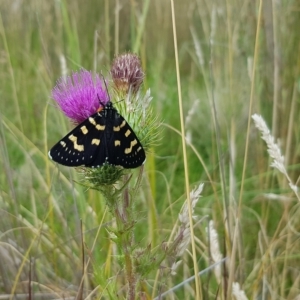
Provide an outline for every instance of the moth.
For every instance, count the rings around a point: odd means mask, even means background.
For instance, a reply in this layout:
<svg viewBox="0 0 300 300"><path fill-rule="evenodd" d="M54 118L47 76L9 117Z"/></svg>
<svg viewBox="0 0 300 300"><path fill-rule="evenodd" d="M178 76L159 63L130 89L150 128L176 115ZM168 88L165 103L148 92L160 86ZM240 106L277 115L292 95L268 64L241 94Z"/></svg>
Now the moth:
<svg viewBox="0 0 300 300"><path fill-rule="evenodd" d="M103 108L85 120L52 147L48 154L52 160L62 165L73 167L81 166L97 168L107 164L116 166L120 166L127 169L136 168L140 166L145 162L146 156L143 146L130 126L113 105L110 100Z"/></svg>

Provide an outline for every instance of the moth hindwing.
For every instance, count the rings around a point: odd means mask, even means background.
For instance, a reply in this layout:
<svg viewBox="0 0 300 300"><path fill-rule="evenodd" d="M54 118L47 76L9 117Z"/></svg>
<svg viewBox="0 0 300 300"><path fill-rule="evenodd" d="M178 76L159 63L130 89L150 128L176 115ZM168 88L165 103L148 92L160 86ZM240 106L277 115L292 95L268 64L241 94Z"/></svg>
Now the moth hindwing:
<svg viewBox="0 0 300 300"><path fill-rule="evenodd" d="M146 157L144 149L133 130L123 117L118 112L113 106L111 102L108 102L101 111L94 114L80 124L56 144L52 148L49 152L49 156L53 161L66 166L74 167L78 166L95 167L100 167L106 164L121 166L125 168L135 168L141 166L144 162Z"/></svg>

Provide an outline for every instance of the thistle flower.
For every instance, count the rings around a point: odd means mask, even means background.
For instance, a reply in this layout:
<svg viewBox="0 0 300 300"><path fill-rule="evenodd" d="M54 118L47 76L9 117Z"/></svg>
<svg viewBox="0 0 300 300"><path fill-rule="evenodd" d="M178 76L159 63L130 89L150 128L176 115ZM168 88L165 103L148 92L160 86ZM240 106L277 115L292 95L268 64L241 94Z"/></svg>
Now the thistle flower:
<svg viewBox="0 0 300 300"><path fill-rule="evenodd" d="M97 73L94 77L92 73L86 70L81 70L78 72L74 72L72 75L65 78L60 78L52 91L52 97L57 103L65 115L78 124L82 122L93 114L96 113L99 108L99 102L104 105L110 100L104 87L103 81Z"/></svg>
<svg viewBox="0 0 300 300"><path fill-rule="evenodd" d="M127 297L119 296L128 299L134 299L144 297L142 292L138 290L145 275L158 265L155 256L151 252L151 243L146 247L136 247L134 236L134 230L138 213L135 209L135 198L143 177L143 166L146 156L145 151L152 147L157 135L158 124L149 104L152 98L149 90L144 94L139 91L144 75L138 57L131 54L125 54L116 58L111 69L114 86L109 97L104 87L103 81L99 75L94 75L86 70L82 70L59 80L52 92L52 97L67 117L80 124L53 146L49 153L50 158L63 165L78 168L84 178L78 183L84 186L101 192L111 213L115 216L115 226L108 230L109 238L120 248L120 259L127 281ZM130 168L140 167L134 185L131 180L132 176ZM186 237L189 233L189 228L184 228L180 236ZM174 262L171 269L173 274L180 262ZM183 242L179 240L181 247L185 249ZM98 109L105 106L102 110Z"/></svg>
<svg viewBox="0 0 300 300"><path fill-rule="evenodd" d="M116 57L112 64L111 70L111 74L116 90L122 94L127 94L130 92L134 94L137 93L140 87L143 82L144 77L144 73L141 67L140 59L135 55L130 53L126 53Z"/></svg>

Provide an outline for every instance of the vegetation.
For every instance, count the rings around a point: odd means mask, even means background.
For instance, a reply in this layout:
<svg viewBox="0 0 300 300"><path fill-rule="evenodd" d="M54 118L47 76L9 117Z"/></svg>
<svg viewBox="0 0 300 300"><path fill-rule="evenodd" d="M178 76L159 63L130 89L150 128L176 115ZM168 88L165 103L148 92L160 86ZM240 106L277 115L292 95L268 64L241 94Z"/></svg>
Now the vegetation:
<svg viewBox="0 0 300 300"><path fill-rule="evenodd" d="M109 210L102 194L79 184L83 175L74 169L55 165L48 157L48 149L75 126L57 109L51 97L51 91L59 77L82 68L102 73L107 78L114 55L130 51L139 55L145 74L143 90L151 89L153 112L161 122L160 142L148 152L142 181L134 200L137 224L133 230L137 249L147 247L148 254L163 248L174 237L180 211L190 191L204 183L203 190L193 213L198 217L191 228L191 244L184 253L174 275L164 276L171 267L165 260L158 269L149 271L140 284L137 299L152 299L182 282L182 287L163 297L169 299L295 299L300 295L299 191L295 188L299 183L300 151L299 102L300 80L300 2L295 0L287 1L256 0L252 1L210 1L198 0L176 1L172 12L172 1L79 0L37 1L0 0L0 166L0 294L12 300L15 295L27 294L30 299L74 298L81 299L126 299L127 279L123 272L122 257L112 235L115 219ZM275 139L266 145L252 119L253 114L261 115ZM268 154L274 145L279 145L283 159L284 174L275 164L277 158ZM227 258L212 269L208 267L222 258ZM202 271L200 276L188 281L198 271ZM182 139L182 124L187 139ZM174 47L174 34L178 40ZM138 169L132 172L137 178Z"/></svg>

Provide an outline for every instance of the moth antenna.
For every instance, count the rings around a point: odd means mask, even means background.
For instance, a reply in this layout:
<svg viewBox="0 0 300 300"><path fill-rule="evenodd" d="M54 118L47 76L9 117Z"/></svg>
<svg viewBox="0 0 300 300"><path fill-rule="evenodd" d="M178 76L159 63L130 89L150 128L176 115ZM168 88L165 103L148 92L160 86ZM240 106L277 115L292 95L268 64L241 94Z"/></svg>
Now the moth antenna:
<svg viewBox="0 0 300 300"><path fill-rule="evenodd" d="M102 107L101 109L101 107L98 109L99 111L103 109L105 105L101 100L99 96L99 94L97 94L98 99L100 104Z"/></svg>
<svg viewBox="0 0 300 300"><path fill-rule="evenodd" d="M101 71L101 75L103 79L103 81L105 85L106 90L109 100L110 103L111 101L110 94L109 93L107 84L103 74L102 73Z"/></svg>
<svg viewBox="0 0 300 300"><path fill-rule="evenodd" d="M106 83L106 81L103 74L101 73L103 72L100 73L104 83L105 87L109 100L109 102L111 102L110 93L109 95L108 87ZM99 94L97 94L98 99L101 106L104 107L105 107L105 103L102 102L99 96ZM102 108L99 108L100 111Z"/></svg>

